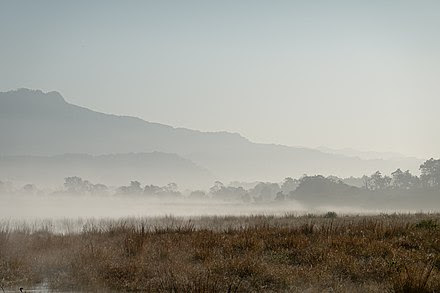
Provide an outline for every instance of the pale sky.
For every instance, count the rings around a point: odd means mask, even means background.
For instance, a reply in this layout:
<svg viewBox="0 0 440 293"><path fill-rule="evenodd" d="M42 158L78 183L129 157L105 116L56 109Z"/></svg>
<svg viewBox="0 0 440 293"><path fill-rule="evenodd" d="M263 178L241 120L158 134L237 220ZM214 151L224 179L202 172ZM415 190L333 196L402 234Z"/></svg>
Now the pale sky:
<svg viewBox="0 0 440 293"><path fill-rule="evenodd" d="M239 133L253 141L310 147L354 148L364 150L390 151L423 157L440 157L440 0L392 1L383 0L311 1L206 1L0 1L0 92L23 87L60 92L69 102L103 112L137 116L149 121L207 131L225 130Z"/></svg>

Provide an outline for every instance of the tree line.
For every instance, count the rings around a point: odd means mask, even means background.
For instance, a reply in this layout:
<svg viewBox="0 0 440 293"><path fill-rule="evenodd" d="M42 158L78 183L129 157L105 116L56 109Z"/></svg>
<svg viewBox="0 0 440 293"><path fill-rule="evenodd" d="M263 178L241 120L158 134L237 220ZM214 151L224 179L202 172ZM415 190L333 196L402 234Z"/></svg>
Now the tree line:
<svg viewBox="0 0 440 293"><path fill-rule="evenodd" d="M389 175L383 175L380 171L358 178L353 177L347 178L341 178L334 176L328 176L316 175L312 176L304 175L296 180L288 176L281 183L261 182L256 183L246 189L238 183L227 185L217 180L207 191L201 190L196 190L183 194L176 183L170 183L164 186L150 185L143 185L138 181L132 181L127 185L112 189L103 184L95 184L78 176L74 176L65 178L62 192L72 194L90 194L138 195L161 198L169 197L174 198L183 197L193 199L214 199L230 201L235 200L246 202L259 202L280 201L289 199L302 198L309 195L324 196L330 194L339 194L382 193L389 191L440 191L440 159L430 159L420 165L420 176L414 175L408 170L404 171L398 169ZM32 184L27 184L18 191L22 193L37 193L38 189ZM0 192L11 192L11 184L0 181Z"/></svg>

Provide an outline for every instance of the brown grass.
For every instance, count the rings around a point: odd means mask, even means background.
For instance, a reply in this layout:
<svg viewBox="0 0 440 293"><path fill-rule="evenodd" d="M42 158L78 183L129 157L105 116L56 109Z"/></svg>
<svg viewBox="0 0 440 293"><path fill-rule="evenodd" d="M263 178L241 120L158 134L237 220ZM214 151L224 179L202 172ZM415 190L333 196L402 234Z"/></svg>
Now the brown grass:
<svg viewBox="0 0 440 293"><path fill-rule="evenodd" d="M340 217L295 216L275 217L266 216L244 217L212 217L193 219L178 219L174 218L152 219L99 220L75 223L80 232L72 232L71 222L67 232L63 233L54 228L57 223L29 225L8 224L4 222L0 228L0 283L3 287L32 286L39 283L47 283L51 288L100 291L205 292L294 292L298 291L319 292L440 292L440 286L440 221L440 214L426 215L411 215L352 216Z"/></svg>

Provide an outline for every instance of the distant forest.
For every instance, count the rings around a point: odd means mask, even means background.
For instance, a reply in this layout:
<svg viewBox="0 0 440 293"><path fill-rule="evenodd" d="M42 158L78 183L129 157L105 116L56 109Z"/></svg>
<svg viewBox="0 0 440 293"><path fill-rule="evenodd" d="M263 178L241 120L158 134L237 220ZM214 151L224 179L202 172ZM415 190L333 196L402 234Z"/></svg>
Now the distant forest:
<svg viewBox="0 0 440 293"><path fill-rule="evenodd" d="M382 196L387 194L391 196L396 195L402 196L407 195L433 195L437 196L440 191L440 159L435 160L431 158L423 163L420 167L420 176L414 175L409 171L396 170L388 176L378 171L369 176L344 178L333 176L326 177L321 175L310 176L306 175L296 179L289 177L285 178L281 183L262 182L250 183L233 182L228 186L217 180L209 190L180 191L176 183L170 183L164 186L148 185L143 186L139 181L131 181L129 185L110 188L102 183L95 184L76 176L66 178L62 189L50 193L55 194L88 195L117 195L121 196L134 195L155 198L183 198L199 200L207 200L211 199L229 201L256 202L254 203L284 201L291 199L307 202L323 202L327 200L338 203L357 198L377 200ZM13 183L0 181L0 193L17 194L47 194L47 192L40 190L33 184L27 184L20 188L14 188Z"/></svg>

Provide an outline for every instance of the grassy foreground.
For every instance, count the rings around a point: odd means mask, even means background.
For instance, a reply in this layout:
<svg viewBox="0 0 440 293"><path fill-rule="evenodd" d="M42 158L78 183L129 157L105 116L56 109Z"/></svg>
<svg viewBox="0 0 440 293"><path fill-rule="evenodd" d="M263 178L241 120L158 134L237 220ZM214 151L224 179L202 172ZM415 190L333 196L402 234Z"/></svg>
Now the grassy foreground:
<svg viewBox="0 0 440 293"><path fill-rule="evenodd" d="M326 216L276 217L265 216L245 217L208 217L188 220L172 218L149 219L101 220L77 223L80 232L66 230L62 233L53 231L50 225L14 225L3 222L0 229L0 285L6 288L24 287L44 283L53 288L66 290L105 291L198 292L259 292L263 291L290 292L303 291L356 292L440 292L440 226L440 215L436 214L361 216L348 216L340 217L330 214Z"/></svg>

